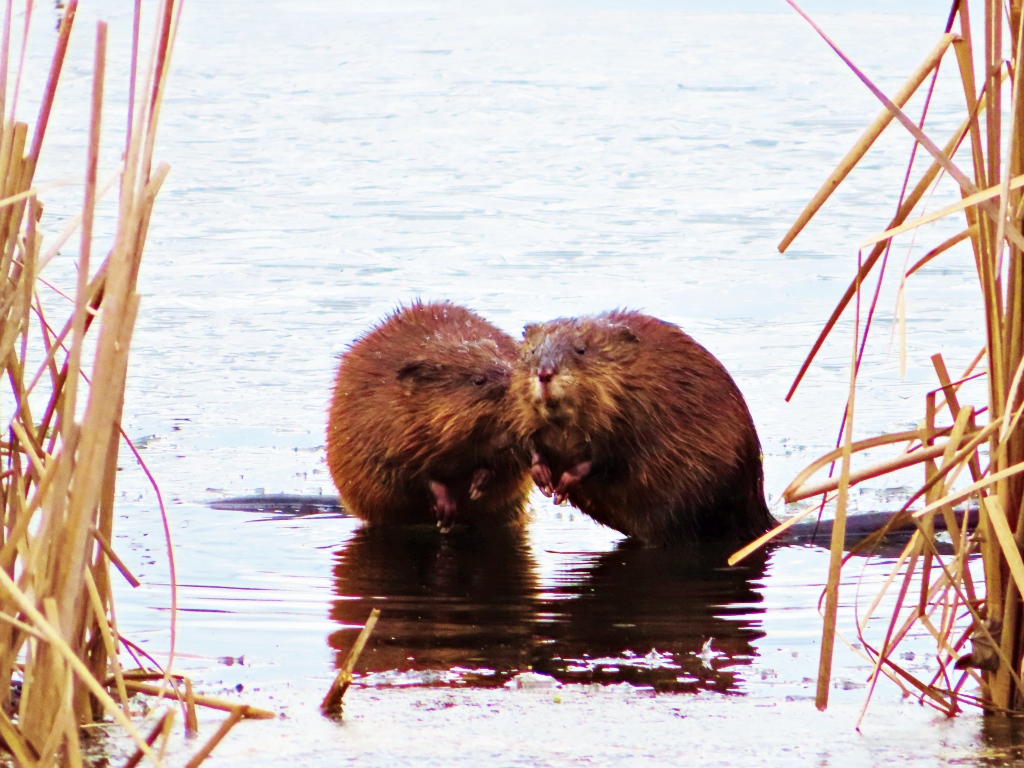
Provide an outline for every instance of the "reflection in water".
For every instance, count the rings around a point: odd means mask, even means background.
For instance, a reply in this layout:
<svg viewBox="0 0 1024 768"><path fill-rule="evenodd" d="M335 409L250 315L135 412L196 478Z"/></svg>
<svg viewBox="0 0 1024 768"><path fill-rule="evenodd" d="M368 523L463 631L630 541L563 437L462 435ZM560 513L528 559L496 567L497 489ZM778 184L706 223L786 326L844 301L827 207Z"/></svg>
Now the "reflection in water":
<svg viewBox="0 0 1024 768"><path fill-rule="evenodd" d="M582 555L545 590L538 581L535 559L524 537L464 532L443 537L431 528L362 528L335 556L336 599L330 617L346 626L329 637L340 662L372 607L382 608L380 621L356 668L376 684L468 683L475 685L501 685L517 673L532 669L565 682L633 683L663 690L735 690L740 682L735 668L749 664L756 653L751 643L761 637L759 579L763 576L767 554L734 568L725 567L726 547L643 549L625 544L597 557Z"/></svg>
<svg viewBox="0 0 1024 768"><path fill-rule="evenodd" d="M981 758L974 761L974 765L985 766L995 766L1020 765L1020 761L1024 759L1024 724L1018 718L1008 717L984 717L982 721L981 734L986 753Z"/></svg>
<svg viewBox="0 0 1024 768"><path fill-rule="evenodd" d="M357 666L365 671L416 670L446 671L457 669L510 671L528 666L530 649L534 644L536 580L532 556L523 536L457 530L446 536L427 526L375 527L363 526L337 555L335 571L337 599L330 617L348 625L362 625L373 607L381 607L381 617ZM337 631L329 639L332 646L347 653L355 634Z"/></svg>
<svg viewBox="0 0 1024 768"><path fill-rule="evenodd" d="M763 551L736 567L728 567L725 560L735 547L710 545L647 549L623 541L612 551L600 556L593 564L574 570L554 595L564 599L548 602L542 631L555 641L534 656L534 668L566 681L628 682L655 686L658 690L734 689L738 682L735 667L749 664L756 653L751 643L765 635L760 629L761 596L756 587L764 573L767 555Z"/></svg>

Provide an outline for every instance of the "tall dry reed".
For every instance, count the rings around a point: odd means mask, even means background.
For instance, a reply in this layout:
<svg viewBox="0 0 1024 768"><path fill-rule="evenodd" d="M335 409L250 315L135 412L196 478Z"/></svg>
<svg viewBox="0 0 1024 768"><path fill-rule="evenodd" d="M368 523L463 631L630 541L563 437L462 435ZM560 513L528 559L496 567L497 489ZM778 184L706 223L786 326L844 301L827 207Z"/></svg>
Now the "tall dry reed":
<svg viewBox="0 0 1024 768"><path fill-rule="evenodd" d="M888 98L792 0L787 0L882 103L881 111L797 219L778 247L784 252L890 123L896 121L915 139L895 214L885 231L862 241L853 279L811 349L786 399L790 399L823 343L843 316L852 316L854 330L847 401L836 449L802 471L783 494L787 503L823 495L836 503L829 572L823 602L824 624L817 693L818 708L827 706L836 628L841 569L853 553L870 551L886 531L873 535L844 555L848 489L860 482L913 466L923 467L922 483L890 521L887 529L912 521L916 528L877 595L857 620L857 635L872 665L868 698L882 675L946 714L958 713L962 703L978 704L991 714L1024 710L1022 595L1024 591L1024 429L1020 426L1024 405L1024 110L1018 66L1022 45L1021 0L955 0L935 45L893 98ZM985 346L961 374L952 377L941 355L931 357L937 386L923 395L923 418L917 429L854 441L857 380L874 314L894 237L949 215L963 217L963 231L937 244L897 278L902 281L961 242L970 241L984 305ZM940 147L929 135L927 117L940 64L949 60L962 87L965 120ZM934 638L939 671L924 679L902 667L895 650L911 632L926 632ZM940 183L957 185L962 200L928 215L922 212L930 189ZM985 404L961 403L962 385L984 375L989 397ZM900 450L884 462L854 467L858 453L889 446ZM870 636L866 628L885 600L893 606L880 637ZM733 557L735 561L819 507L809 507ZM979 521L973 532L953 514L955 504L976 505ZM953 554L940 552L933 521L941 514L949 531ZM924 109L915 121L902 109L925 84ZM913 184L914 158L926 152L932 161ZM811 479L828 466L828 478ZM983 579L972 568L981 559ZM957 161L968 156L971 165L961 168ZM980 25L970 18L981 9Z"/></svg>
<svg viewBox="0 0 1024 768"><path fill-rule="evenodd" d="M130 765L146 757L161 764L151 745L170 728L172 709L145 740L131 723L128 693L174 696L169 662L161 685L151 687L121 669L118 652L127 642L117 631L113 609L110 564L134 579L112 550L115 488L128 357L139 304L136 286L153 206L170 166L153 162L156 133L181 2L157 0L153 41L145 66L139 66L141 0L135 0L125 148L109 183L99 184L101 121L105 82L107 24L96 26L83 207L58 236L44 239L41 193L33 184L77 11L77 0L71 0L64 9L41 106L34 125L16 120L16 98L22 78L21 65L12 54L13 0L6 0L0 40L0 291L0 370L10 395L2 394L4 433L0 448L0 742L22 766L81 765L80 726L105 716L121 725L139 747ZM54 289L42 274L64 244L78 233L77 283L65 317L47 316L40 294ZM230 717L188 763L196 766L239 718L274 716L245 706L193 695L184 681L190 714L196 703L230 711ZM118 216L113 240L98 248L92 237L96 203L111 186L119 192ZM24 52L34 3L29 0L23 10L25 22L20 48ZM92 336L91 360L85 340Z"/></svg>
<svg viewBox="0 0 1024 768"><path fill-rule="evenodd" d="M96 28L83 205L81 211L52 243L41 237L42 205L33 183L76 14L76 0L65 7L40 110L34 126L16 120L14 99L7 99L9 75L20 86L21 68L11 71L12 0L7 0L0 52L0 112L4 117L0 153L0 360L14 412L4 414L6 440L0 444L0 496L3 518L0 558L0 737L22 765L80 764L79 727L105 713L122 725L150 753L128 717L127 697L118 660L119 639L113 619L109 569L116 471L128 354L139 304L136 283L155 197L170 168L165 163L153 168L154 140L177 16L170 0L162 4L151 64L140 72L136 55L131 68L132 96L130 126L118 172L120 200L116 234L106 253L93 254L93 220L100 189L98 182L101 115L104 96L107 26L101 21ZM47 317L38 293L45 289L44 269L77 229L80 240L76 289L67 318ZM103 683L111 670L119 682L120 705L113 700ZM90 365L85 358L85 337L95 335L95 352ZM18 707L12 699L14 677L21 677ZM20 47L27 47L28 23ZM134 88L141 73L142 88Z"/></svg>

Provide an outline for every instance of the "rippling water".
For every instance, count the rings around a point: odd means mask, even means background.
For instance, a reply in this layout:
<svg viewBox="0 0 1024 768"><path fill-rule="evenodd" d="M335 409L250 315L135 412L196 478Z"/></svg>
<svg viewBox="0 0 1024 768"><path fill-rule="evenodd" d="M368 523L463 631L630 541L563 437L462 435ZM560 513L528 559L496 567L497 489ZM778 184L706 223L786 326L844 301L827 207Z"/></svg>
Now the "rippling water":
<svg viewBox="0 0 1024 768"><path fill-rule="evenodd" d="M180 582L179 661L210 691L244 687L239 697L286 714L280 723L240 725L210 765L249 764L268 751L301 764L570 764L956 764L1012 759L1013 736L970 715L948 723L883 685L860 737L852 728L865 693L866 667L852 651L838 651L831 711L817 714L812 694L820 627L816 609L828 558L813 547L779 547L734 570L721 567L722 552L632 549L615 534L536 495L534 521L522 542L438 536L428 530L375 535L346 518L273 516L214 511L206 503L238 493L331 493L323 461L323 421L336 359L349 341L398 303L419 296L464 302L515 335L528 322L628 305L679 323L722 359L746 394L764 445L768 490L774 500L797 470L833 445L846 384L850 326L841 326L791 405L782 399L810 343L853 273L857 241L883 228L892 212L911 142L894 127L784 256L774 248L791 221L879 107L794 13L754 14L760 3L722 5L722 15L695 15L693 3L330 3L233 0L186 6L156 154L174 167L157 204L141 279L144 300L132 356L125 421L168 500ZM921 417L932 352L942 351L953 370L965 366L983 342L970 253L956 249L909 284L908 376L901 380L891 339L894 280L884 288L877 334L858 399L858 435L905 427ZM154 653L168 648L168 579L154 498L143 477L125 459L117 547L145 585L119 593L118 625ZM891 93L941 34L945 8L919 1L916 16L830 15L837 3L809 5L850 55ZM91 5L85 5L38 176L43 181L79 174L84 162ZM371 606L384 609L341 726L319 719L315 706ZM96 4L113 29L104 168L117 160L127 35L124 4ZM961 100L948 76L940 80L929 129L942 142L960 119ZM865 485L852 499L859 511L890 509L907 491L899 480ZM946 238L956 224L937 224L893 250L897 266ZM74 186L46 199L54 232L82 193ZM923 675L934 668L927 640L911 638L902 661ZM888 562L865 563L861 605L888 572ZM531 668L565 685L510 688ZM72 247L53 265L54 279L71 286ZM41 72L51 41L41 34L28 64ZM858 595L853 571L843 591L847 610ZM958 196L944 185L929 204L935 208ZM115 213L110 200L99 221L108 231Z"/></svg>

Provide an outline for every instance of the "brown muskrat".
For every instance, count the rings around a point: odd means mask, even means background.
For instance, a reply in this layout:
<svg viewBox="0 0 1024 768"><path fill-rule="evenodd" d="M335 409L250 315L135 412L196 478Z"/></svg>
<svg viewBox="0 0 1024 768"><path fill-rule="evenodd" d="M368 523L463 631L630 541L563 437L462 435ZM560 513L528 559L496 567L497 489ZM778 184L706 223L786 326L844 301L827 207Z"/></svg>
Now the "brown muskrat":
<svg viewBox="0 0 1024 768"><path fill-rule="evenodd" d="M559 503L566 500L600 522L648 545L711 539L751 540L776 524L765 503L760 445L750 413L734 381L716 358L675 325L636 312L616 311L591 317L557 320L527 327L510 388L517 438L532 446L532 477L542 491Z"/></svg>
<svg viewBox="0 0 1024 768"><path fill-rule="evenodd" d="M526 452L514 445L507 421L510 410L506 397L517 349L515 340L468 309L446 302L418 303L399 309L355 342L341 358L327 429L327 463L346 510L370 523L434 523L446 531L457 521L478 526L517 525L523 523L530 484Z"/></svg>

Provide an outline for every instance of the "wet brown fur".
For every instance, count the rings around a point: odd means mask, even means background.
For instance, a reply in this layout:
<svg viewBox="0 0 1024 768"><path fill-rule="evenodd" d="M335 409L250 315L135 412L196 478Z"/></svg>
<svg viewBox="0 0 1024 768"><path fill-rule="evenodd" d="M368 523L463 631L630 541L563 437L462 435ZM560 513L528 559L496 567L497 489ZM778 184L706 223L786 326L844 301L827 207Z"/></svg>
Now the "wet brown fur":
<svg viewBox="0 0 1024 768"><path fill-rule="evenodd" d="M717 359L676 326L636 312L616 311L592 317L556 320L527 328L511 385L516 435L536 450L534 477L546 492L562 496L594 519L649 545L712 539L751 540L776 524L765 504L760 446L749 411L732 378ZM592 462L588 473L575 484L562 479L582 462ZM551 479L544 489L547 471Z"/></svg>
<svg viewBox="0 0 1024 768"><path fill-rule="evenodd" d="M354 343L342 357L336 379L327 432L327 462L345 509L371 523L411 524L441 522L429 484L443 483L456 505L456 521L477 526L522 525L530 486L526 456L512 444L508 423L507 391L517 349L515 340L474 313L453 303L416 303L396 311ZM474 475L481 467L494 473L477 498L470 498Z"/></svg>

